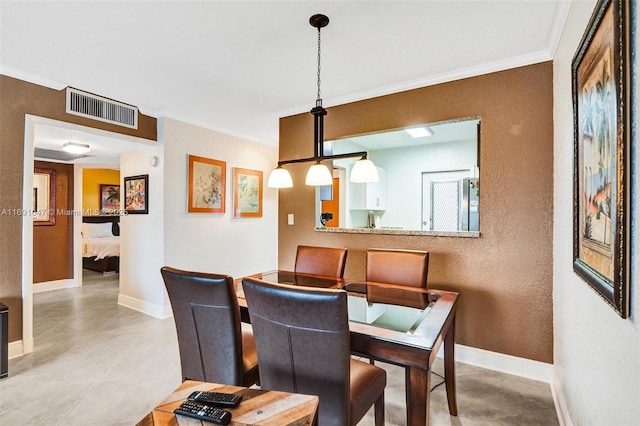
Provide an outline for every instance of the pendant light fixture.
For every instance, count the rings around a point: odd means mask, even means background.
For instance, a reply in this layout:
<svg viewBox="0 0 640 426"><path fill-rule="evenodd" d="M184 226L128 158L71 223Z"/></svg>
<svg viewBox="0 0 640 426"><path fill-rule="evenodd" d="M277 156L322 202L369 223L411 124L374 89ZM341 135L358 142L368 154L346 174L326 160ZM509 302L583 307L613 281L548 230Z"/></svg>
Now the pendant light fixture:
<svg viewBox="0 0 640 426"><path fill-rule="evenodd" d="M308 171L305 181L306 185L315 186L323 186L332 185L333 181L332 173L326 165L322 164L322 161L356 157L361 157L353 166L350 178L352 182L375 182L379 179L376 167L372 161L368 160L366 151L331 155L324 155L324 116L328 113L322 105L320 72L321 68L321 29L329 24L329 18L321 14L316 14L309 19L310 25L317 29L318 37L317 97L316 105L310 112L314 117L314 156L309 158L280 161L277 168L272 171L269 177L267 185L273 188L289 188L293 186L290 172L281 166L288 164L315 161Z"/></svg>

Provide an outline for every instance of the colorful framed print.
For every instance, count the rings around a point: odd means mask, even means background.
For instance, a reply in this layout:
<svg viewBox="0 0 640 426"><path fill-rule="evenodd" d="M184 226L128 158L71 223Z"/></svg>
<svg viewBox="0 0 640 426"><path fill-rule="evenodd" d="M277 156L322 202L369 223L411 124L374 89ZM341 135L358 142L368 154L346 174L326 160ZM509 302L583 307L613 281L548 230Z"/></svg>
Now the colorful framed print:
<svg viewBox="0 0 640 426"><path fill-rule="evenodd" d="M630 263L630 181L631 107L630 84L630 23L629 2L624 0L601 0L596 7L572 63L572 75L574 126L574 245L573 266L575 273L591 286L621 317L627 318L629 309Z"/></svg>
<svg viewBox="0 0 640 426"><path fill-rule="evenodd" d="M119 213L120 207L120 184L100 184L100 214L103 215L115 214Z"/></svg>
<svg viewBox="0 0 640 426"><path fill-rule="evenodd" d="M188 157L188 212L193 213L225 213L226 163L223 161L190 155Z"/></svg>
<svg viewBox="0 0 640 426"><path fill-rule="evenodd" d="M233 168L233 185L234 189L233 210L235 218L254 217L262 217L263 185L263 172L254 170L239 168Z"/></svg>
<svg viewBox="0 0 640 426"><path fill-rule="evenodd" d="M125 202L125 210L126 214L148 214L148 198L149 194L148 181L148 175L137 175L139 176L125 177L124 180Z"/></svg>

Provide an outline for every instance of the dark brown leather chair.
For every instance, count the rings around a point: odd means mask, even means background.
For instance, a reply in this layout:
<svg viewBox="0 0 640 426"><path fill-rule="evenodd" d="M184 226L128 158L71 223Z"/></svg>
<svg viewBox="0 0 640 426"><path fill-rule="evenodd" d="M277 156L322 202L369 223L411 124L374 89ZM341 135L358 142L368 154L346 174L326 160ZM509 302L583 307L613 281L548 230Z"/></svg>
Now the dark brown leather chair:
<svg viewBox="0 0 640 426"><path fill-rule="evenodd" d="M303 273L343 278L347 255L347 249L343 248L323 247L299 245L297 249L294 271L299 273Z"/></svg>
<svg viewBox="0 0 640 426"><path fill-rule="evenodd" d="M318 425L355 425L374 404L376 426L384 424L384 389L386 385L386 370L351 358L347 303L347 293L343 290L302 287L270 283L258 279L245 278L242 283L254 331L260 362L260 382L263 389L318 395L320 399Z"/></svg>
<svg viewBox="0 0 640 426"><path fill-rule="evenodd" d="M366 274L366 280L383 283L387 283L412 287L427 288L427 279L429 259L429 252L416 250L374 249L367 249Z"/></svg>
<svg viewBox="0 0 640 426"><path fill-rule="evenodd" d="M258 359L252 329L248 324L241 324L239 307L232 276L185 271L164 266L161 270L173 311L177 332L183 380L187 379L233 385L248 386L258 383Z"/></svg>

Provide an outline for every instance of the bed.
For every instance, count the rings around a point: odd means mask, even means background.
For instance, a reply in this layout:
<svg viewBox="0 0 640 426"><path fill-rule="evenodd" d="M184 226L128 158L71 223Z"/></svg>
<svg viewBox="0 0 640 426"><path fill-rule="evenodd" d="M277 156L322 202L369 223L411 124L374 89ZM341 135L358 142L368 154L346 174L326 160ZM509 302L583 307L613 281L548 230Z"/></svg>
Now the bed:
<svg viewBox="0 0 640 426"><path fill-rule="evenodd" d="M119 216L84 216L82 227L82 246L83 268L99 272L119 272L120 242Z"/></svg>

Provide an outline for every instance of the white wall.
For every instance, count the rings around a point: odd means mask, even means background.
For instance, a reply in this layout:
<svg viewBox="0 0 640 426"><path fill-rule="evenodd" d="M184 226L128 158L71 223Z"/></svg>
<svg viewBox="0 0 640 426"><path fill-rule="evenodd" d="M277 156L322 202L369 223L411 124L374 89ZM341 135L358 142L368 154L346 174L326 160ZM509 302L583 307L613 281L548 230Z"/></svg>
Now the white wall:
<svg viewBox="0 0 640 426"><path fill-rule="evenodd" d="M596 1L573 2L554 60L554 175L554 385L558 401L566 424L585 425L640 425L640 327L638 320L640 301L640 290L637 286L640 261L637 249L640 245L637 197L638 191L637 160L632 169L636 205L632 207L632 251L632 277L633 283L630 319L622 319L584 282L574 274L572 267L573 254L572 215L573 132L571 90L571 61L595 7ZM635 140L634 157L638 159L639 149ZM634 102L639 106L637 93ZM634 122L639 119L636 111ZM638 36L636 32L635 41L637 46Z"/></svg>
<svg viewBox="0 0 640 426"><path fill-rule="evenodd" d="M121 155L120 164L121 182L125 177L149 174L148 183L149 197L148 214L131 214L120 218L121 236L120 283L119 304L141 311L156 317L163 318L170 315L170 308L159 270L163 263L163 251L164 237L163 233L164 201L163 195L164 177L164 163L163 146L154 147ZM153 167L150 162L153 155L159 158L158 167Z"/></svg>
<svg viewBox="0 0 640 426"><path fill-rule="evenodd" d="M421 230L422 216L422 172L428 172L466 169L475 171L477 142L473 140L415 146L410 149L393 149L374 151L370 157L377 166L386 170L387 184L387 211L382 217L381 222L382 226L401 227L405 229ZM473 177L472 172L464 176Z"/></svg>
<svg viewBox="0 0 640 426"><path fill-rule="evenodd" d="M277 268L277 230L277 190L266 187L268 175L277 163L278 149L170 119L159 119L159 135L164 142L166 158L164 196L165 203L164 248L164 261L166 265L182 269L229 274L235 277ZM226 161L226 213L220 214L187 213L187 192L188 154ZM238 167L263 171L263 217L234 219L232 214L233 180L232 167Z"/></svg>
<svg viewBox="0 0 640 426"><path fill-rule="evenodd" d="M405 229L420 230L422 226L422 194L423 172L430 172L466 169L472 171L464 174L464 177L474 177L477 163L477 140L462 140L450 142L419 145L410 147L369 151L369 158L379 167L386 171L386 210L375 219L379 227L397 227ZM341 226L348 227L365 227L367 222L367 211L347 211ZM345 139L335 146L334 153L365 151L364 147ZM334 165L344 167L353 163L357 159L335 160Z"/></svg>

